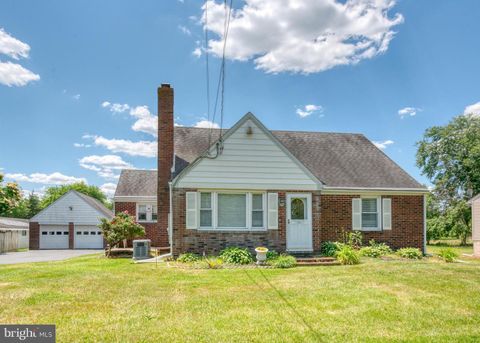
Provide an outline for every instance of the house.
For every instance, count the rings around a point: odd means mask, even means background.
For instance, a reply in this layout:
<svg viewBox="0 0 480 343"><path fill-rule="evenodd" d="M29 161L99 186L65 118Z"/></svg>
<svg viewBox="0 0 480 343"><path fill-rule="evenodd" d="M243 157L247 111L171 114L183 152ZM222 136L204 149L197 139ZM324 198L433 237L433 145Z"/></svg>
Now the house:
<svg viewBox="0 0 480 343"><path fill-rule="evenodd" d="M24 249L29 247L29 223L28 219L10 218L4 217L0 217L0 245L5 245L3 250L0 246L0 251L7 251L6 245L10 246L8 250ZM7 242L8 239L11 242Z"/></svg>
<svg viewBox="0 0 480 343"><path fill-rule="evenodd" d="M470 204L472 209L472 237L474 249L474 256L476 257L480 257L480 194L477 195L470 200Z"/></svg>
<svg viewBox="0 0 480 343"><path fill-rule="evenodd" d="M70 190L54 202L30 219L30 249L100 249L104 247L104 241L102 233L97 225L100 223L100 218L113 218L113 213L108 209L98 200L89 196L74 190Z"/></svg>
<svg viewBox="0 0 480 343"><path fill-rule="evenodd" d="M415 247L425 250L425 196L428 191L361 134L285 131L270 131L253 114L248 113L228 130L180 127L174 127L173 103L174 91L167 83L158 88L158 171L146 170L122 170L114 198L115 211L127 211L146 227L146 234L156 246L169 246L175 256L183 252L214 253L229 245L249 247L266 246L273 250L305 253L319 251L322 242L340 239L343 231L361 230L366 241L372 239L389 244L392 248Z"/></svg>

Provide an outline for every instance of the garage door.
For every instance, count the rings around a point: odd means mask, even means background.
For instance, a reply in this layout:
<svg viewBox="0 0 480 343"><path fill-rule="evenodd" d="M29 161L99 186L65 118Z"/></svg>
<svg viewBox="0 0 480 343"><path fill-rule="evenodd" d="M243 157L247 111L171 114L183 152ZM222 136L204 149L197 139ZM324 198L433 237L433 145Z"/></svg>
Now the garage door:
<svg viewBox="0 0 480 343"><path fill-rule="evenodd" d="M75 244L74 242L75 249L103 249L103 237L102 233L98 227L94 226L76 226L75 229Z"/></svg>
<svg viewBox="0 0 480 343"><path fill-rule="evenodd" d="M69 249L69 233L68 226L48 226L40 225L40 249Z"/></svg>

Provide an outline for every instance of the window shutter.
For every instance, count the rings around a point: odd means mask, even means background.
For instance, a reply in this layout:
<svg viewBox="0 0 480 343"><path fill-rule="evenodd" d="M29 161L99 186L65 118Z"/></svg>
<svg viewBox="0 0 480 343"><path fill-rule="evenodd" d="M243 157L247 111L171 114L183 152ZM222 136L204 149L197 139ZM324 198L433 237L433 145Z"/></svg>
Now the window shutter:
<svg viewBox="0 0 480 343"><path fill-rule="evenodd" d="M392 228L392 216L391 203L391 199L389 198L384 198L383 201L382 211L383 213L383 230L391 230Z"/></svg>
<svg viewBox="0 0 480 343"><path fill-rule="evenodd" d="M268 229L278 229L278 193L268 193Z"/></svg>
<svg viewBox="0 0 480 343"><path fill-rule="evenodd" d="M197 222L197 192L186 192L186 227L189 229L195 229L198 227Z"/></svg>
<svg viewBox="0 0 480 343"><path fill-rule="evenodd" d="M361 230L362 225L361 222L361 215L362 217L361 208L361 199L359 198L356 198L352 199L352 229L355 230Z"/></svg>

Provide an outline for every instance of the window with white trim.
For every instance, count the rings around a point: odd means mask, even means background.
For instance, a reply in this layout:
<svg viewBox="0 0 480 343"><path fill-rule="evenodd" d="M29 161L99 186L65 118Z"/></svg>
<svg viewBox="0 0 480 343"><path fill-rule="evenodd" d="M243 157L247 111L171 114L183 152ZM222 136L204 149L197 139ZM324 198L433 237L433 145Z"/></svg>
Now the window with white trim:
<svg viewBox="0 0 480 343"><path fill-rule="evenodd" d="M157 220L157 208L155 204L150 204L138 203L137 206L137 221L140 222L156 222Z"/></svg>
<svg viewBox="0 0 480 343"><path fill-rule="evenodd" d="M370 198L361 198L362 204L362 229L375 229L379 228L379 216L378 199L379 198L375 197Z"/></svg>
<svg viewBox="0 0 480 343"><path fill-rule="evenodd" d="M213 227L213 210L212 193L208 192L201 192L200 195L200 227L203 228L209 228Z"/></svg>
<svg viewBox="0 0 480 343"><path fill-rule="evenodd" d="M258 228L259 227L264 227L264 195L262 194L252 194L252 227Z"/></svg>

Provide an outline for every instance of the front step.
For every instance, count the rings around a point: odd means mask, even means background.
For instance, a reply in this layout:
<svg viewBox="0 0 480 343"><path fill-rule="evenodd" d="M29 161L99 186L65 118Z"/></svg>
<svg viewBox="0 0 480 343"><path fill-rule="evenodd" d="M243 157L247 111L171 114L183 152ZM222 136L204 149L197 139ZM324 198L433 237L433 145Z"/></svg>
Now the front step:
<svg viewBox="0 0 480 343"><path fill-rule="evenodd" d="M335 258L331 257L305 257L303 258L297 258L297 265L300 266L321 266L319 265L325 266L338 265L340 264Z"/></svg>

